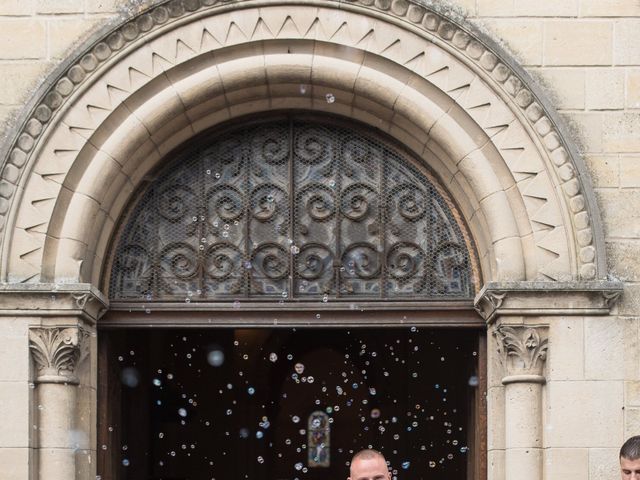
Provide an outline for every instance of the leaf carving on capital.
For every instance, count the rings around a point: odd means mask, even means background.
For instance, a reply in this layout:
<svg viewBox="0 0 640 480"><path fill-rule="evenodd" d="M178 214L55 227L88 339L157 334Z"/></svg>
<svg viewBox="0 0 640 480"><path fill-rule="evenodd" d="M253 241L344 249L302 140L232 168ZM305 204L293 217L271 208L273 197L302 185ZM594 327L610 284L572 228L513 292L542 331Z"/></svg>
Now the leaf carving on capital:
<svg viewBox="0 0 640 480"><path fill-rule="evenodd" d="M76 370L79 363L86 355L84 354L88 333L77 327L41 327L29 329L29 345L37 370L36 383L77 383Z"/></svg>
<svg viewBox="0 0 640 480"><path fill-rule="evenodd" d="M507 292L498 293L500 292L485 291L478 302L474 306L474 308L483 319L488 322L492 321L496 312L502 305L507 295Z"/></svg>
<svg viewBox="0 0 640 480"><path fill-rule="evenodd" d="M485 296L495 310L501 307L504 300L506 296L506 293L487 292Z"/></svg>
<svg viewBox="0 0 640 480"><path fill-rule="evenodd" d="M617 291L605 291L601 294L603 294L605 306L610 309L613 307L621 295L623 291L619 290Z"/></svg>
<svg viewBox="0 0 640 480"><path fill-rule="evenodd" d="M501 325L495 329L494 334L498 344L497 349L506 369L507 375L541 375L547 357L548 345L548 337L541 335L540 328L524 327L517 327Z"/></svg>
<svg viewBox="0 0 640 480"><path fill-rule="evenodd" d="M87 303L87 302L91 300L91 295L87 292L83 293L73 294L73 297L75 301L76 305L79 309L84 309L84 308Z"/></svg>

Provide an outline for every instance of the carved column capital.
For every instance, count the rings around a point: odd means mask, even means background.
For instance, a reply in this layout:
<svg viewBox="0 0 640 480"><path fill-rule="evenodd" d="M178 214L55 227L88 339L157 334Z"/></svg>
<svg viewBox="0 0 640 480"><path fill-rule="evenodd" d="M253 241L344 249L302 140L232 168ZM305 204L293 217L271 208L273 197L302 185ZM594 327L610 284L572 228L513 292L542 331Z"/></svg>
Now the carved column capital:
<svg viewBox="0 0 640 480"><path fill-rule="evenodd" d="M85 357L84 352L89 334L82 328L75 326L65 327L34 327L29 329L29 347L37 369L36 383L62 383L79 384L76 374L76 370L81 360Z"/></svg>
<svg viewBox="0 0 640 480"><path fill-rule="evenodd" d="M497 341L497 350L504 366L506 375L503 379L503 384L522 382L544 383L543 371L547 356L548 346L547 327L515 326L501 325L495 328L493 334Z"/></svg>

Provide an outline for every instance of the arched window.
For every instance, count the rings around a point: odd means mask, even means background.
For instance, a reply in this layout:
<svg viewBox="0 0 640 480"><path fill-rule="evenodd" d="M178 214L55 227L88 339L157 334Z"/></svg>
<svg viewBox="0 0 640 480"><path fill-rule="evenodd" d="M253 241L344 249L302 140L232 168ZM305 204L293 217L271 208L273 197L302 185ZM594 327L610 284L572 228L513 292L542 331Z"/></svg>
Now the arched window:
<svg viewBox="0 0 640 480"><path fill-rule="evenodd" d="M289 118L262 123L255 123L204 138L181 153L163 169L134 206L119 239L110 280L110 298L115 301L185 301L190 302L252 298L277 301L299 299L346 300L358 299L391 300L469 299L474 293L469 240L459 214L432 174L399 149L369 131L345 127L334 121Z"/></svg>

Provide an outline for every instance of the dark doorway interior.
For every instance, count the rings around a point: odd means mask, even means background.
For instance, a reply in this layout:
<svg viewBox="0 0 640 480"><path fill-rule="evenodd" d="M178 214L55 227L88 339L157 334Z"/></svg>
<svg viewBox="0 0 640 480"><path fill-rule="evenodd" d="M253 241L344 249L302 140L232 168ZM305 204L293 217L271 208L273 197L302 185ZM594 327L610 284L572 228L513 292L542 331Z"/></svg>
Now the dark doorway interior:
<svg viewBox="0 0 640 480"><path fill-rule="evenodd" d="M478 449L478 399L482 397L482 379L478 379L481 335L475 330L423 329L413 327L386 329L302 329L114 330L101 334L100 385L100 461L98 474L104 479L223 480L238 479L261 480L325 480L347 478L348 462L355 450L370 447L383 451L397 479L464 480L472 477Z"/></svg>

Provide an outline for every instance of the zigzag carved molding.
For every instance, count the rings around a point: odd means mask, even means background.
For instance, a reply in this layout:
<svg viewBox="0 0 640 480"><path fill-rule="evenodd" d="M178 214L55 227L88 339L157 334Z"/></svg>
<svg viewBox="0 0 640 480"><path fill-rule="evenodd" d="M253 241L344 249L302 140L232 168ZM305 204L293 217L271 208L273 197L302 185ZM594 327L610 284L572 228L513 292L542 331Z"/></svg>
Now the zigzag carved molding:
<svg viewBox="0 0 640 480"><path fill-rule="evenodd" d="M594 237L587 207L573 160L555 126L533 94L514 71L493 52L466 30L441 14L424 6L404 0L361 0L349 3L357 10L366 9L375 10L409 22L432 41L447 45L483 73L484 80L489 79L512 99L538 136L562 183L562 190L573 215L578 255L581 262L579 274L582 279L596 278ZM21 175L44 131L77 90L98 72L103 64L124 51L127 46L153 34L157 30L191 15L228 10L231 2L218 2L214 0L173 0L148 11L129 21L98 42L69 68L43 97L18 135L4 165L0 182L0 233L5 227L7 214ZM393 37L373 50L380 54L396 57L400 63L420 73L455 98L489 135L511 168L532 219L535 239L540 251L549 254L543 263L552 263L560 254L554 250L552 240L561 233L562 225L548 220L548 201L550 193L538 188L542 166L532 165L521 146L514 143L509 131L517 127L511 114L497 105L483 100L482 84L457 72L451 74L449 65L427 62L425 51L413 51L401 48L402 40ZM98 125L127 94L148 81L162 65L179 63L204 51L225 46L233 38L319 38L363 48L374 42L375 30L347 24L334 19L309 16L306 20L285 16L279 23L267 18L238 15L225 31L203 28L191 37L177 39L172 55L150 54L147 68L131 66L129 70L129 85L106 85L107 97L114 100L107 105L87 104L86 111L89 122L69 127L78 138L77 145L55 150L56 157L73 157L95 128L86 125ZM35 245L26 245L21 255L29 256L39 248ZM47 179L56 180L64 171L46 172ZM50 195L31 202L45 204ZM43 216L31 229L43 224L48 220ZM327 1L321 4L331 8L339 2ZM241 9L246 1L238 0L235 7ZM340 1L341 8L348 7Z"/></svg>

